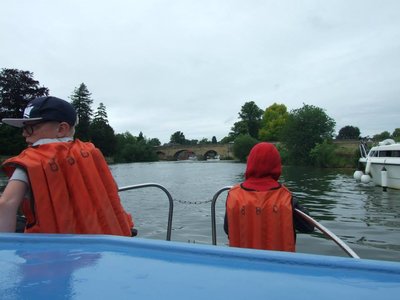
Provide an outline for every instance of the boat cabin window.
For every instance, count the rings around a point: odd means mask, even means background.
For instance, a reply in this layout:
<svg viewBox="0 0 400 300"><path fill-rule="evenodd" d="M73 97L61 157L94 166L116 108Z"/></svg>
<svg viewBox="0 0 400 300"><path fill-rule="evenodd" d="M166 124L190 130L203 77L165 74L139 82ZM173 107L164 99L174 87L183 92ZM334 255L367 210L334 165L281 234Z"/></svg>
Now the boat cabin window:
<svg viewBox="0 0 400 300"><path fill-rule="evenodd" d="M397 151L392 151L392 157L400 157L400 150L395 150Z"/></svg>
<svg viewBox="0 0 400 300"><path fill-rule="evenodd" d="M400 157L400 151L396 150L397 151L392 151L389 150L385 151L379 151L379 157Z"/></svg>

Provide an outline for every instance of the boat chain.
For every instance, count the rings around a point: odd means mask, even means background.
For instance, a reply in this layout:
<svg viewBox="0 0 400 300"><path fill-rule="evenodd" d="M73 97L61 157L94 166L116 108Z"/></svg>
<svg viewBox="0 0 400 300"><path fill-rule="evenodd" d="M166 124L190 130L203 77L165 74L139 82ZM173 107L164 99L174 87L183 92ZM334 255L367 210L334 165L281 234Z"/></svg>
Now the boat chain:
<svg viewBox="0 0 400 300"><path fill-rule="evenodd" d="M196 205L210 203L212 202L212 199L200 201L187 201L185 200L173 199L174 202L177 202L183 204L187 204Z"/></svg>

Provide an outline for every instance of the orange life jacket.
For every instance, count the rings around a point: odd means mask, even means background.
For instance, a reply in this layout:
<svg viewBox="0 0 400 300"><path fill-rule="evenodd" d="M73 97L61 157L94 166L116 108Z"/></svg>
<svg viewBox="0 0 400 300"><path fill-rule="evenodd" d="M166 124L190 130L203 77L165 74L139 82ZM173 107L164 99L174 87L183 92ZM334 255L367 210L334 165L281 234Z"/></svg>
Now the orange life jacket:
<svg viewBox="0 0 400 300"><path fill-rule="evenodd" d="M126 213L121 204L116 183L101 152L90 143L86 143L76 140L72 142L60 142L45 144L35 147L28 148L19 155L4 162L3 166L6 173L10 176L18 165L27 171L31 187L33 200L23 200L22 210L27 218L27 225L24 232L33 233L64 233L87 234L105 234L131 236L131 230L133 226L133 221L130 214Z"/></svg>
<svg viewBox="0 0 400 300"><path fill-rule="evenodd" d="M229 241L229 245L235 247L251 248L272 250L285 251L295 251L295 233L293 223L293 210L291 201L292 197L290 192L283 186L277 189L273 189L268 191L254 191L244 190L240 185L236 185L229 191L226 204L228 223Z"/></svg>

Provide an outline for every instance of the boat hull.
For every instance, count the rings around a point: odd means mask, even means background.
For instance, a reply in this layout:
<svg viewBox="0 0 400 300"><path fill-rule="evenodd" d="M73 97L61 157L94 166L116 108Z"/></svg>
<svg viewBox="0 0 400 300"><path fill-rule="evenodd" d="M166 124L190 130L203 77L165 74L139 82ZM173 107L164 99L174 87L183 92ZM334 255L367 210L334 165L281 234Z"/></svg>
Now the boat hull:
<svg viewBox="0 0 400 300"><path fill-rule="evenodd" d="M256 299L356 299L396 299L400 293L400 263L302 254L234 248L110 236L10 234L0 234L0 262L2 273L0 278L1 298L6 299Z"/></svg>
<svg viewBox="0 0 400 300"><path fill-rule="evenodd" d="M361 157L358 161L365 166L365 173L370 174L375 185L387 187L395 189L400 189L400 143L396 143L394 140L388 139L379 143L379 145L372 147L369 151L365 141L360 142L360 149ZM367 176L367 181L369 180Z"/></svg>
<svg viewBox="0 0 400 300"><path fill-rule="evenodd" d="M375 185L382 186L382 169L385 168L387 173L387 187L395 189L400 189L400 159L390 159L377 157L373 157L375 158L361 159L360 158L360 162L366 166L368 160L370 163L369 170L372 180Z"/></svg>

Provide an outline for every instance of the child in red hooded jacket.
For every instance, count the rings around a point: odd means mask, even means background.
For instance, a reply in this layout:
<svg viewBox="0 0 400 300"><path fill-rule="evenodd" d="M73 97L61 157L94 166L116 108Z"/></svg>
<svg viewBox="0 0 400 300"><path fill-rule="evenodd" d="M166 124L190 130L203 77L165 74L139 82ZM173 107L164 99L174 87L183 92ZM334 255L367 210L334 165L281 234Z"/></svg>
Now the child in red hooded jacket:
<svg viewBox="0 0 400 300"><path fill-rule="evenodd" d="M228 236L230 246L238 247L295 252L296 231L307 233L313 232L315 227L294 212L295 207L307 213L305 209L299 205L287 188L278 182L281 172L281 159L278 151L273 144L262 142L253 147L248 157L244 182L235 186L229 191L226 202L226 212L225 216L224 229Z"/></svg>

